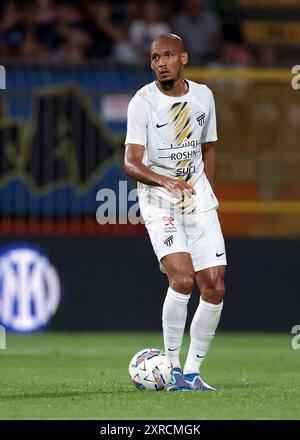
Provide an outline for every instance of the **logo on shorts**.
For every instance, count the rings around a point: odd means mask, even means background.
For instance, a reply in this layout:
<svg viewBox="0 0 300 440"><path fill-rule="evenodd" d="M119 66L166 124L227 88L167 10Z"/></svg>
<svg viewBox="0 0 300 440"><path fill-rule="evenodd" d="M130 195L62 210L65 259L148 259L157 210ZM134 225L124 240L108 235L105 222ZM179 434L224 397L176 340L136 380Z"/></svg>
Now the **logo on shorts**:
<svg viewBox="0 0 300 440"><path fill-rule="evenodd" d="M164 244L169 247L172 245L174 240L173 235L171 235L164 239Z"/></svg>
<svg viewBox="0 0 300 440"><path fill-rule="evenodd" d="M162 219L165 223L164 226L170 226L168 225L174 226L174 217L170 216L163 216Z"/></svg>
<svg viewBox="0 0 300 440"><path fill-rule="evenodd" d="M196 118L199 125L202 126L204 125L205 119L205 113L203 112L197 112L196 114Z"/></svg>

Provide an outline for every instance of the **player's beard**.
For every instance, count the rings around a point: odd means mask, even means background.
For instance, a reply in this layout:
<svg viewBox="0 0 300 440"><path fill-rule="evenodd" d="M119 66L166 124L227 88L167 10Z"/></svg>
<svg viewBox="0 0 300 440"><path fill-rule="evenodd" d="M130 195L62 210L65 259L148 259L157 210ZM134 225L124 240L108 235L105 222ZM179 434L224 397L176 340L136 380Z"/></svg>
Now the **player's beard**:
<svg viewBox="0 0 300 440"><path fill-rule="evenodd" d="M175 82L175 79L169 79L165 80L161 80L159 81L163 89L168 90L166 91L172 90L173 87Z"/></svg>
<svg viewBox="0 0 300 440"><path fill-rule="evenodd" d="M159 82L164 90L169 91L173 89L175 83L180 77L180 72L178 72L178 74L174 75L176 76L170 79L165 79L159 80Z"/></svg>

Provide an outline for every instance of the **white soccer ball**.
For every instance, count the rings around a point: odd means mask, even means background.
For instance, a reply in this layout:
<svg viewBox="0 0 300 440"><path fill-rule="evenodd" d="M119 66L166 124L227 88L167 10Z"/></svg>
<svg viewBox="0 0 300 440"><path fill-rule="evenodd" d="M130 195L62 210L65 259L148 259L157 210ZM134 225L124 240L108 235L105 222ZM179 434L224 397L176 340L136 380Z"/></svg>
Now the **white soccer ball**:
<svg viewBox="0 0 300 440"><path fill-rule="evenodd" d="M161 390L166 388L170 383L173 371L173 367L171 362L167 357L163 351L153 348L146 348L134 355L129 364L129 375L133 384L140 390L142 389L151 390Z"/></svg>

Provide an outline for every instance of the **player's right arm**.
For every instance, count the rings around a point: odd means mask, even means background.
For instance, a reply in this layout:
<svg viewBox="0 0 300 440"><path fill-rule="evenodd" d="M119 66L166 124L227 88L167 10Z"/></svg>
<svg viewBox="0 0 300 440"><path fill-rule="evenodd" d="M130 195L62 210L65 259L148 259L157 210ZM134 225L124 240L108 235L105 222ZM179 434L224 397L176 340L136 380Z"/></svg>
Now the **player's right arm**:
<svg viewBox="0 0 300 440"><path fill-rule="evenodd" d="M160 186L164 188L174 195L181 198L183 194L187 196L191 194L195 194L195 190L187 183L180 179L172 178L162 175L151 170L142 163L144 152L144 148L142 145L134 144L125 144L124 166L124 170L126 174L132 177L136 180L151 186Z"/></svg>

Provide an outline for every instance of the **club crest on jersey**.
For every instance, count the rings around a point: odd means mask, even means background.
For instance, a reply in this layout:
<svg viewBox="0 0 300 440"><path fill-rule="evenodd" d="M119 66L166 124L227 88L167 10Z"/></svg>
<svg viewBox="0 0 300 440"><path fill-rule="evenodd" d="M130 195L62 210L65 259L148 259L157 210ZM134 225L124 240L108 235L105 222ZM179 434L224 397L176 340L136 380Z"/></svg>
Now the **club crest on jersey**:
<svg viewBox="0 0 300 440"><path fill-rule="evenodd" d="M167 236L163 241L166 246L170 247L173 244L174 238L172 234L171 236Z"/></svg>
<svg viewBox="0 0 300 440"><path fill-rule="evenodd" d="M202 126L204 125L205 119L205 113L203 112L197 112L196 114L196 118L199 125Z"/></svg>

